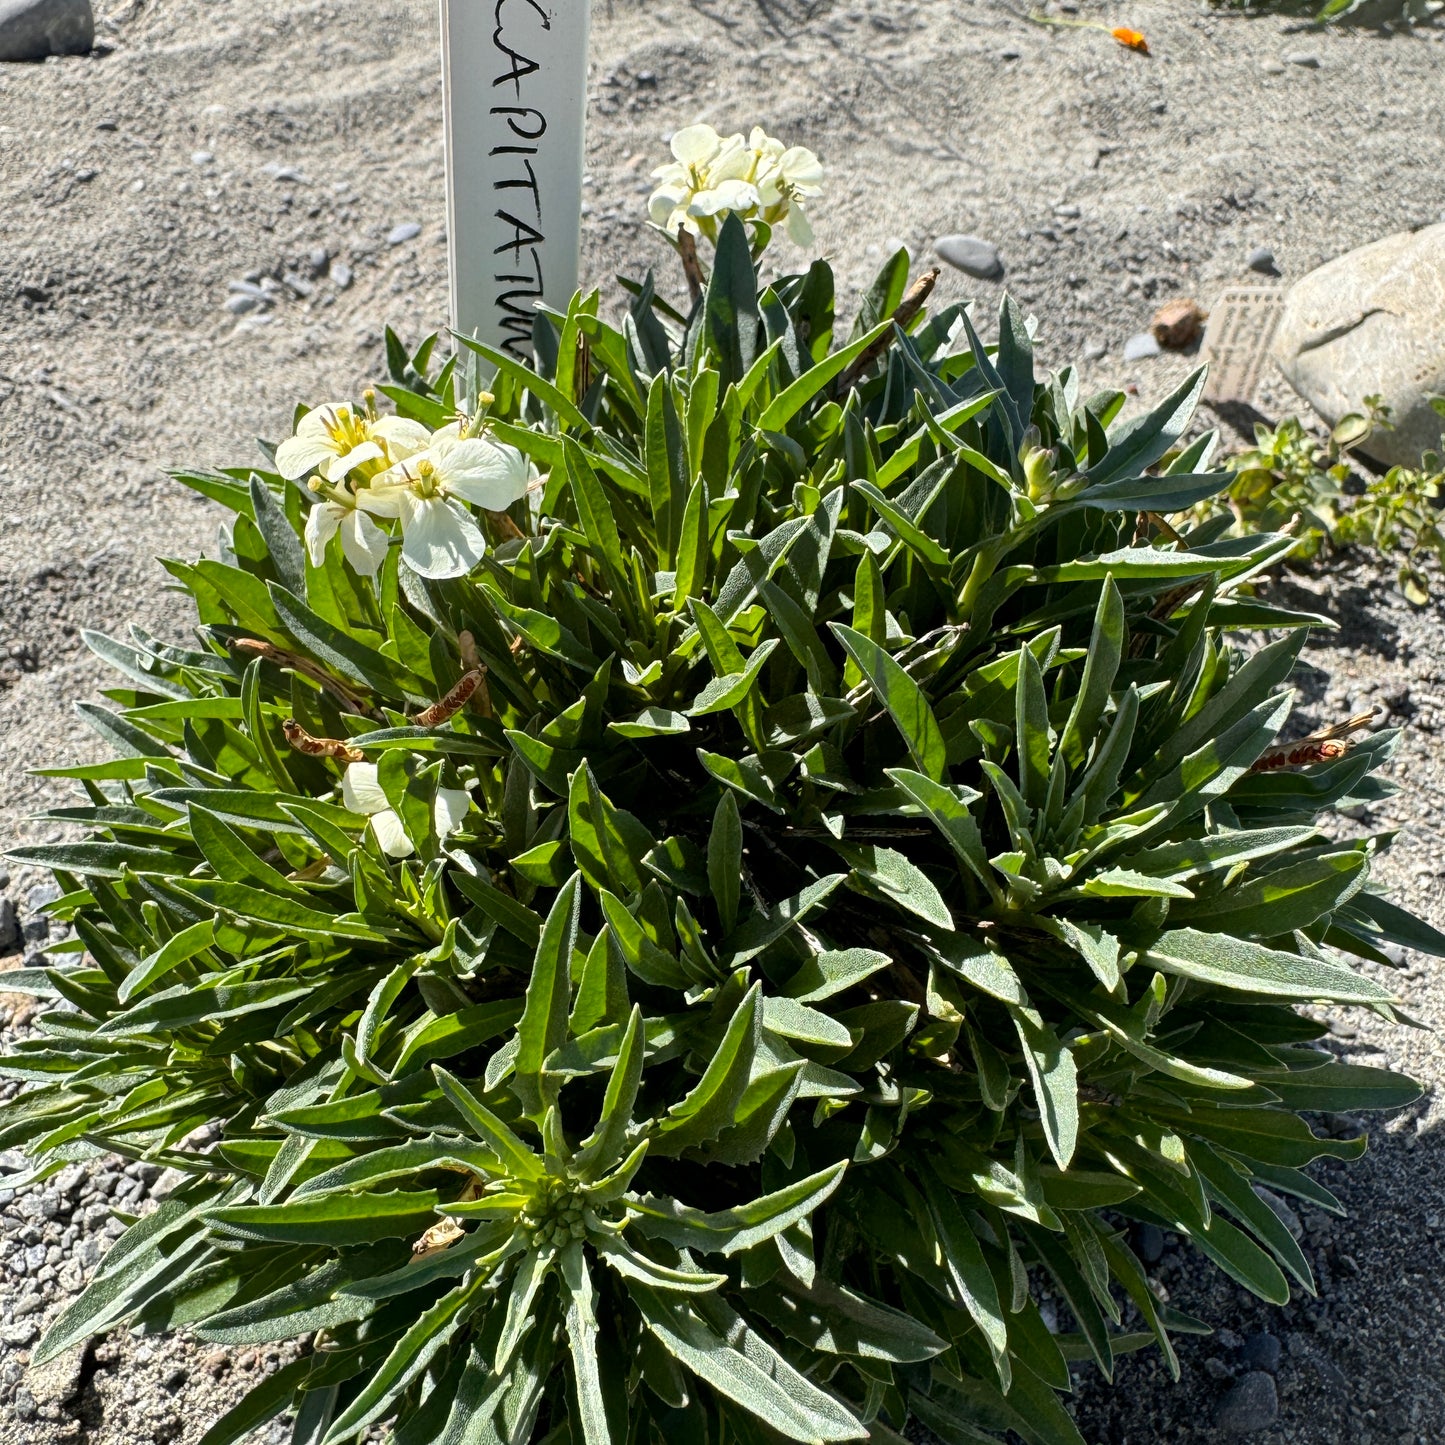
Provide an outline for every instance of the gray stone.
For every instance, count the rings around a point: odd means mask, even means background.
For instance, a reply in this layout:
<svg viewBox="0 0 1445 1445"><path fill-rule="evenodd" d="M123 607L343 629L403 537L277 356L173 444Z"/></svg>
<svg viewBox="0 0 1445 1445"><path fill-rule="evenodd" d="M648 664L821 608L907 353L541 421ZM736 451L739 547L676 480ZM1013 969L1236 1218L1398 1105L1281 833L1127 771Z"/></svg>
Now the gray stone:
<svg viewBox="0 0 1445 1445"><path fill-rule="evenodd" d="M1301 51L1295 51L1284 55L1283 60L1288 64L1310 69L1319 69L1321 64L1320 57L1313 52Z"/></svg>
<svg viewBox="0 0 1445 1445"><path fill-rule="evenodd" d="M21 936L25 944L32 946L42 945L48 938L50 933L50 921L44 914L28 917L21 927Z"/></svg>
<svg viewBox="0 0 1445 1445"><path fill-rule="evenodd" d="M1093 341L1085 344L1082 352L1086 361L1096 361L1102 359L1107 353L1107 347L1101 342Z"/></svg>
<svg viewBox="0 0 1445 1445"><path fill-rule="evenodd" d="M1379 395L1391 409L1392 429L1377 429L1359 449L1385 465L1419 466L1422 451L1439 446L1445 422L1430 406L1429 398L1445 393L1445 226L1445 222L1416 232L1401 232L1343 255L1303 277L1288 292L1274 342L1274 358L1288 381L1331 426L1347 413L1362 410L1365 395Z"/></svg>
<svg viewBox="0 0 1445 1445"><path fill-rule="evenodd" d="M953 234L937 239L934 247L936 254L948 264L977 279L997 279L1003 273L1003 266L998 248L992 243L977 237L960 234Z"/></svg>
<svg viewBox="0 0 1445 1445"><path fill-rule="evenodd" d="M1159 344L1152 334L1146 332L1133 335L1123 344L1123 358L1127 363L1159 356L1162 352Z"/></svg>
<svg viewBox="0 0 1445 1445"><path fill-rule="evenodd" d="M62 895L59 887L52 882L45 882L34 885L27 891L25 900L26 912L35 913L58 899Z"/></svg>
<svg viewBox="0 0 1445 1445"><path fill-rule="evenodd" d="M1022 53L1016 46L1004 46L994 52L997 59L1007 62L1015 61L1021 58Z"/></svg>
<svg viewBox="0 0 1445 1445"><path fill-rule="evenodd" d="M1259 246L1251 250L1246 257L1246 264L1251 270L1264 274L1277 275L1276 261L1274 253L1269 247Z"/></svg>
<svg viewBox="0 0 1445 1445"><path fill-rule="evenodd" d="M263 304L259 297L242 293L229 295L225 303L225 309L233 315L242 315L254 311Z"/></svg>
<svg viewBox="0 0 1445 1445"><path fill-rule="evenodd" d="M1238 1433L1252 1433L1269 1428L1278 1419L1279 1407L1276 1386L1272 1376L1262 1371L1252 1371L1241 1378L1217 1404L1214 1414L1214 1423L1217 1429Z"/></svg>
<svg viewBox="0 0 1445 1445"><path fill-rule="evenodd" d="M36 61L51 55L87 54L94 44L94 18L90 0L0 0L0 61Z"/></svg>
<svg viewBox="0 0 1445 1445"><path fill-rule="evenodd" d="M1163 1232L1158 1226L1148 1223L1137 1225L1135 1246L1140 1258L1148 1265L1156 1265L1163 1256L1165 1241Z"/></svg>
<svg viewBox="0 0 1445 1445"><path fill-rule="evenodd" d="M0 954L9 951L19 943L21 936L13 903L7 898L0 897Z"/></svg>
<svg viewBox="0 0 1445 1445"><path fill-rule="evenodd" d="M330 278L338 289L345 290L351 285L353 278L353 272L351 267L343 263L334 263L330 268Z"/></svg>
<svg viewBox="0 0 1445 1445"><path fill-rule="evenodd" d="M1241 1361L1248 1369L1273 1374L1277 1373L1283 1351L1281 1341L1268 1332L1254 1332L1247 1337L1240 1352Z"/></svg>
<svg viewBox="0 0 1445 1445"><path fill-rule="evenodd" d="M1261 68L1266 74L1275 75L1279 75L1285 73L1286 67L1282 62L1272 58L1267 58L1261 61Z"/></svg>
<svg viewBox="0 0 1445 1445"><path fill-rule="evenodd" d="M421 232L422 228L420 224L415 222L405 222L397 225L387 234L386 241L389 246L398 246L416 238Z"/></svg>
<svg viewBox="0 0 1445 1445"><path fill-rule="evenodd" d="M211 164L214 160L214 154L206 150L197 150L192 152L191 157L192 163L199 166L203 166Z"/></svg>
<svg viewBox="0 0 1445 1445"><path fill-rule="evenodd" d="M40 1330L39 1324L32 1320L28 1320L9 1325L0 1326L0 1340L12 1347L23 1348L29 1345L39 1336Z"/></svg>

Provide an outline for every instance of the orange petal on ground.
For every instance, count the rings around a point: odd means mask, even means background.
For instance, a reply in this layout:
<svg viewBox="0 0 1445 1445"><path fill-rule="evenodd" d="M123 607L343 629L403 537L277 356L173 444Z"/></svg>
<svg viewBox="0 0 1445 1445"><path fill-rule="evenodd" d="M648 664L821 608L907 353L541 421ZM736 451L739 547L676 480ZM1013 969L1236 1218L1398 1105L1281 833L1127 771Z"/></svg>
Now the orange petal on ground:
<svg viewBox="0 0 1445 1445"><path fill-rule="evenodd" d="M1125 27L1119 27L1111 31L1112 36L1120 45L1143 54L1149 54L1149 47L1145 36L1138 31Z"/></svg>

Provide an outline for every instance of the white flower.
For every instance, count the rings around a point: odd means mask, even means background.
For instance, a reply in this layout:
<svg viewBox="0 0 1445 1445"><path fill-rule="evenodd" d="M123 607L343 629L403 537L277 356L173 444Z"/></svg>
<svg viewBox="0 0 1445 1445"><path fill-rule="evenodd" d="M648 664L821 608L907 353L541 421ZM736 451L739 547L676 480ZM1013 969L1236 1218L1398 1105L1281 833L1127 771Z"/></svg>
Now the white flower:
<svg viewBox="0 0 1445 1445"><path fill-rule="evenodd" d="M378 461L388 465L412 455L426 447L431 435L420 422L396 416L371 417L358 413L348 403L328 403L305 414L297 426L295 435L282 442L276 450L276 465L282 476L293 481L315 470L329 482L341 482L357 465Z"/></svg>
<svg viewBox="0 0 1445 1445"><path fill-rule="evenodd" d="M343 485L331 490L330 495L317 498L308 515L305 530L305 542L313 567L324 567L326 548L331 538L339 531L343 555L359 576L371 577L376 574L385 558L388 545L387 535L368 515L357 507L352 493Z"/></svg>
<svg viewBox="0 0 1445 1445"><path fill-rule="evenodd" d="M810 244L814 235L800 201L821 194L822 168L813 152L802 147L788 147L756 126L745 142L741 134L723 138L711 126L700 123L675 132L671 144L674 160L651 173L660 183L649 198L649 213L653 222L675 238L681 230L717 240L717 218L731 212L744 220L759 219L771 226L784 224L790 237L800 245Z"/></svg>
<svg viewBox="0 0 1445 1445"><path fill-rule="evenodd" d="M748 175L754 161L739 134L723 138L709 125L699 124L682 128L673 134L671 146L675 161L654 170L653 177L661 183L649 199L649 211L653 220L674 237L682 228L697 236L703 233L697 219L732 211L745 215L755 209L759 200Z"/></svg>
<svg viewBox="0 0 1445 1445"><path fill-rule="evenodd" d="M349 764L343 777L342 794L344 806L350 811L368 817L380 847L389 857L404 858L416 852L414 845L406 833L399 815L392 807L379 783L377 764L361 762ZM438 787L434 803L434 825L439 838L446 838L461 822L470 808L470 796L465 790Z"/></svg>
<svg viewBox="0 0 1445 1445"><path fill-rule="evenodd" d="M526 494L532 472L526 458L517 449L485 439L447 435L434 437L427 450L389 469L358 493L358 505L374 515L399 518L403 533L403 560L420 576L439 579L464 575L486 554L485 538L461 502L469 502L499 512Z"/></svg>
<svg viewBox="0 0 1445 1445"><path fill-rule="evenodd" d="M781 143L755 129L752 139L754 149L759 158L756 174L757 193L766 218L784 219L789 237L800 246L810 245L814 237L811 226L801 204L802 198L820 196L822 189L823 169L816 155L807 148L796 146L784 149Z"/></svg>

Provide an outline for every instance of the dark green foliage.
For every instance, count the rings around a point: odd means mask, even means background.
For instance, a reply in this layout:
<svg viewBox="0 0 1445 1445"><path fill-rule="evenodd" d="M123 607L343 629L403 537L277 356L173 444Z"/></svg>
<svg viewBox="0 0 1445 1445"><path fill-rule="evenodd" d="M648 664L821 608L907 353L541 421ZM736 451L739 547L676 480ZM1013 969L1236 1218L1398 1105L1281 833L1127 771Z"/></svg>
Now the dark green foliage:
<svg viewBox="0 0 1445 1445"><path fill-rule="evenodd" d="M425 582L390 558L374 584L352 575L335 546L318 569L296 547L310 496L274 475L241 471L182 478L236 514L230 555L171 567L201 614L193 645L93 640L126 677L95 722L115 761L71 770L90 802L54 814L91 837L20 853L57 871L75 952L9 982L54 1004L3 1067L30 1087L5 1111L4 1144L28 1149L36 1177L106 1149L183 1170L189 1181L126 1235L40 1347L39 1359L120 1322L239 1343L315 1334L315 1345L209 1431L215 1445L293 1409L297 1442L338 1442L394 1418L398 1445L898 1439L912 1416L948 1440L1079 1441L1062 1401L1073 1359L1097 1362L1200 1326L1158 1301L1128 1244L1129 1220L1188 1234L1232 1278L1271 1301L1312 1286L1308 1264L1250 1184L1334 1205L1304 1166L1365 1147L1313 1135L1300 1110L1398 1106L1417 1092L1406 1078L1333 1060L1301 1001L1353 1001L1393 1019L1390 990L1345 956L1381 961L1386 941L1439 952L1445 940L1370 890L1377 840L1317 831L1320 811L1383 796L1389 732L1315 768L1250 771L1287 723L1303 618L1253 601L1240 585L1289 551L1284 535L1222 540L1214 523L1174 537L1149 514L1183 512L1229 483L1185 437L1200 380L1128 423L1116 393L1081 398L1072 372L1036 382L1028 327L1008 302L997 351L947 345L957 307L893 336L881 364L843 395L837 381L889 322L833 351L832 279L823 265L760 290L735 221L688 330L642 286L619 331L599 319L596 295L539 324L540 375L498 354L489 424L545 473L539 507L486 518L494 549L469 578ZM414 849L397 861L339 797L342 763L286 747L285 719L364 753ZM396 346L389 398L434 425L478 390L471 353L435 377ZM486 691L431 729L411 721L462 677L474 645ZM437 789L466 789L474 806L456 831L438 835ZM1051 1335L1030 1292L1047 1279L1073 1317ZM1246 654L1224 634L1253 625L1278 639Z"/></svg>

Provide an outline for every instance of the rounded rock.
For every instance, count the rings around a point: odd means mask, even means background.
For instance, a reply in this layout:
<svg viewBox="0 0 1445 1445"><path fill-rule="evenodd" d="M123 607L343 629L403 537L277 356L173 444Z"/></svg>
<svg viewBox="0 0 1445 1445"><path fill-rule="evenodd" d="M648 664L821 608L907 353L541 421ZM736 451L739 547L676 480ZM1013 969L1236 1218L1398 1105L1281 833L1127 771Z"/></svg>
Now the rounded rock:
<svg viewBox="0 0 1445 1445"><path fill-rule="evenodd" d="M1259 246L1251 250L1246 257L1246 265L1252 270L1262 274L1277 274L1275 255L1269 247Z"/></svg>
<svg viewBox="0 0 1445 1445"><path fill-rule="evenodd" d="M422 228L420 224L415 222L405 222L397 225L387 234L386 241L389 246L398 246L416 238L421 232Z"/></svg>
<svg viewBox="0 0 1445 1445"><path fill-rule="evenodd" d="M1146 332L1142 332L1131 336L1124 344L1122 355L1127 363L1156 357L1161 354L1161 347L1153 334Z"/></svg>
<svg viewBox="0 0 1445 1445"><path fill-rule="evenodd" d="M1240 1352L1241 1362L1252 1372L1262 1371L1271 1375L1276 1374L1282 1357L1282 1344L1276 1337L1266 1331L1252 1333L1246 1337Z"/></svg>
<svg viewBox="0 0 1445 1445"><path fill-rule="evenodd" d="M1267 1429L1278 1419L1279 1403L1274 1377L1256 1369L1241 1377L1215 1407L1214 1424L1218 1429L1235 1433L1251 1433Z"/></svg>
<svg viewBox="0 0 1445 1445"><path fill-rule="evenodd" d="M90 53L94 43L94 17L90 0L0 0L0 61L38 61L52 55L73 55Z"/></svg>
<svg viewBox="0 0 1445 1445"><path fill-rule="evenodd" d="M998 248L992 243L978 237L961 234L953 234L939 238L934 245L935 253L946 263L977 279L992 280L1001 277L1004 268Z"/></svg>

